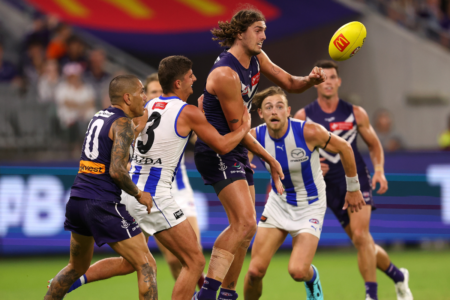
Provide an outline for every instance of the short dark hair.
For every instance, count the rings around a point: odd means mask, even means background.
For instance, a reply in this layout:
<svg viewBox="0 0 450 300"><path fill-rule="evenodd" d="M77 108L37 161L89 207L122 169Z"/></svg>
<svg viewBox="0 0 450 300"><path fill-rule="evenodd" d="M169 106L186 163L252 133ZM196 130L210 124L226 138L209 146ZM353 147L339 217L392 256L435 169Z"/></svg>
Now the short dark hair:
<svg viewBox="0 0 450 300"><path fill-rule="evenodd" d="M148 76L147 77L144 84L144 89L147 93L147 88L148 84L152 82L157 81L159 82L158 73L156 72L154 73L153 73Z"/></svg>
<svg viewBox="0 0 450 300"><path fill-rule="evenodd" d="M253 99L252 102L256 109L261 109L262 104L264 100L268 97L275 95L280 95L285 97L287 103L287 97L284 91L280 87L276 86L272 86L256 94Z"/></svg>
<svg viewBox="0 0 450 300"><path fill-rule="evenodd" d="M138 87L138 83L139 79L136 75L127 74L125 75L119 75L113 78L110 83L109 88L109 96L112 104L119 104L122 98L125 93L134 93L136 88Z"/></svg>
<svg viewBox="0 0 450 300"><path fill-rule="evenodd" d="M226 21L225 22L219 21L218 24L219 28L215 28L210 31L214 36L212 39L215 41L219 41L219 44L223 47L230 47L233 45L236 38L238 34L245 32L252 24L258 21L266 21L265 17L260 11L255 8L251 6L248 6L244 9L240 10L236 13L235 13L230 22Z"/></svg>
<svg viewBox="0 0 450 300"><path fill-rule="evenodd" d="M338 64L331 60L321 60L317 62L316 62L314 66L319 67L325 69L335 69L338 76L339 76L339 69Z"/></svg>
<svg viewBox="0 0 450 300"><path fill-rule="evenodd" d="M183 76L191 69L193 64L191 60L184 56L179 55L175 56L170 56L165 58L160 62L158 70L158 75L161 86L164 94L168 93L173 92L173 83L177 80L182 80Z"/></svg>

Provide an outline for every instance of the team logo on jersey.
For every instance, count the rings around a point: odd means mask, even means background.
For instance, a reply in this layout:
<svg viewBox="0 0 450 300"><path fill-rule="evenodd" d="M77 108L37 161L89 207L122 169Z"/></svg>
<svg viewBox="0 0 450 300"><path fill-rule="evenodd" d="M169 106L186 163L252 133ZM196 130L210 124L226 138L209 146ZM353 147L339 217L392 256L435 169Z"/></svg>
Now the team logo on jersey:
<svg viewBox="0 0 450 300"><path fill-rule="evenodd" d="M228 168L227 167L223 162L220 162L219 165L219 169L220 171L224 171Z"/></svg>
<svg viewBox="0 0 450 300"><path fill-rule="evenodd" d="M250 87L249 89L249 86L246 86L241 92L243 96L246 95L248 95Z"/></svg>
<svg viewBox="0 0 450 300"><path fill-rule="evenodd" d="M219 293L224 296L228 296L229 297L234 296L230 293L221 291L223 292Z"/></svg>
<svg viewBox="0 0 450 300"><path fill-rule="evenodd" d="M268 218L268 217L262 215L260 219L261 222L266 222Z"/></svg>
<svg viewBox="0 0 450 300"><path fill-rule="evenodd" d="M366 202L370 201L370 192L364 191L366 192L362 192L363 197Z"/></svg>
<svg viewBox="0 0 450 300"><path fill-rule="evenodd" d="M184 215L183 211L181 209L173 213L175 218L178 220L180 218Z"/></svg>
<svg viewBox="0 0 450 300"><path fill-rule="evenodd" d="M165 102L157 102L152 106L152 110L157 109L159 109L164 110L166 106L169 103Z"/></svg>
<svg viewBox="0 0 450 300"><path fill-rule="evenodd" d="M337 49L341 52L343 52L350 44L350 43L345 37L343 34L340 34L333 42L333 43Z"/></svg>
<svg viewBox="0 0 450 300"><path fill-rule="evenodd" d="M331 122L336 119L335 118L333 115L333 117L323 119L328 122Z"/></svg>
<svg viewBox="0 0 450 300"><path fill-rule="evenodd" d="M125 229L129 229L127 228L131 225L124 219L122 219L122 223L121 227Z"/></svg>
<svg viewBox="0 0 450 300"><path fill-rule="evenodd" d="M105 172L105 165L103 164L90 161L86 161L82 160L80 161L79 172L77 173L94 174L104 174Z"/></svg>
<svg viewBox="0 0 450 300"><path fill-rule="evenodd" d="M353 129L353 123L351 122L332 122L334 123L330 123L330 131L345 130L349 130Z"/></svg>
<svg viewBox="0 0 450 300"><path fill-rule="evenodd" d="M316 225L320 224L320 221L314 218L313 219L309 219L309 223L310 222L314 224L318 224Z"/></svg>
<svg viewBox="0 0 450 300"><path fill-rule="evenodd" d="M306 151L304 149L300 148L296 148L291 151L291 157L294 158L290 161L293 162L303 162L308 160L310 158L306 155Z"/></svg>

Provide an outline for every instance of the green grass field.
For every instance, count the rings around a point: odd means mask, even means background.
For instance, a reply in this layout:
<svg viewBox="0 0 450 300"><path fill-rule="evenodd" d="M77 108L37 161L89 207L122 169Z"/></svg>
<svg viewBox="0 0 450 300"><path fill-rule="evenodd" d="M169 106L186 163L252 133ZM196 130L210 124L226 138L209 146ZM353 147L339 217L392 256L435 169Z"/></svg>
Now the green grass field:
<svg viewBox="0 0 450 300"><path fill-rule="evenodd" d="M67 257L58 256L54 258L49 257L39 258L4 258L0 260L0 300L37 299L42 299L47 290L46 286L47 280L53 277L67 262ZM425 299L441 300L450 299L450 253L446 251L428 252L416 250L389 253L392 259L399 267L407 267L410 272L410 286L416 300ZM329 250L318 252L313 263L319 268L321 280L324 291L325 299L364 299L364 286L363 281L359 274L354 251L334 251ZM274 257L264 280L264 287L262 300L291 299L302 299L306 298L303 284L296 283L290 277L287 271L288 261L290 253L282 251ZM135 274L128 275L86 285L68 295L65 299L101 300L112 299L137 299L137 287ZM158 281L159 299L163 300L170 299L171 292L174 282L171 277L167 266L161 255L155 255L158 266ZM378 271L379 295L380 300L396 300L393 282L382 273ZM249 263L249 255L245 262L238 286L239 299L243 299L243 279ZM95 256L94 261L104 258L104 256Z"/></svg>

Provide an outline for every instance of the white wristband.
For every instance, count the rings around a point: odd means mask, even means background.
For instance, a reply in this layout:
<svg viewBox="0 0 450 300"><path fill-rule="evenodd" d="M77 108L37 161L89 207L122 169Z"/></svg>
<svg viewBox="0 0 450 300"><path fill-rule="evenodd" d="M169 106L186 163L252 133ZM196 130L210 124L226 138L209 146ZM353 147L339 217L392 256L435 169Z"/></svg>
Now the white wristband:
<svg viewBox="0 0 450 300"><path fill-rule="evenodd" d="M349 177L345 176L346 178L347 187L347 191L353 192L355 191L359 191L360 189L360 184L359 182L358 175L357 175L353 177Z"/></svg>

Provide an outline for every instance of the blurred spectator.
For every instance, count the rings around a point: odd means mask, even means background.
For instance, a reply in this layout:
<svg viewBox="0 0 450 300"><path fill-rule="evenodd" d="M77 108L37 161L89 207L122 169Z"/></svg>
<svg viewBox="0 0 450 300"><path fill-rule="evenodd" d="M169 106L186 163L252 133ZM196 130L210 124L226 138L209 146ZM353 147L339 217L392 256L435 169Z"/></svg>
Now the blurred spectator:
<svg viewBox="0 0 450 300"><path fill-rule="evenodd" d="M155 98L160 96L162 93L162 88L159 82L158 75L158 73L154 73L150 75L149 75L146 79L144 86L148 102L149 101Z"/></svg>
<svg viewBox="0 0 450 300"><path fill-rule="evenodd" d="M50 40L50 31L48 28L47 22L47 18L44 16L37 16L33 21L32 26L30 32L28 32L24 39L24 49L26 50L31 43L38 41L46 48Z"/></svg>
<svg viewBox="0 0 450 300"><path fill-rule="evenodd" d="M107 91L109 83L111 76L105 69L105 64L106 58L105 53L103 49L95 49L90 52L89 59L89 63L88 68L85 73L85 81L91 85L94 89L96 95L95 99L96 105L96 110L100 110L103 109L102 104L102 100L103 96Z"/></svg>
<svg viewBox="0 0 450 300"><path fill-rule="evenodd" d="M77 63L68 63L63 68L63 73L64 77L62 82L57 87L55 93L55 98L57 106L57 114L61 125L65 132L65 137L68 143L72 145L74 149L78 149L81 144L87 125L89 121L95 113L95 103L94 101L95 95L94 91L90 85L85 84L82 80L83 67Z"/></svg>
<svg viewBox="0 0 450 300"><path fill-rule="evenodd" d="M440 135L438 140L439 146L442 150L450 151L450 116L449 114L447 121L447 129Z"/></svg>
<svg viewBox="0 0 450 300"><path fill-rule="evenodd" d="M26 50L26 52L22 58L21 67L20 71L25 82L32 84L36 84L42 71L45 61L45 51L44 46L41 41L37 40L30 40Z"/></svg>
<svg viewBox="0 0 450 300"><path fill-rule="evenodd" d="M8 61L3 59L3 44L0 43L0 83L16 83L19 79L18 74L16 68L12 63Z"/></svg>
<svg viewBox="0 0 450 300"><path fill-rule="evenodd" d="M67 50L67 41L72 34L72 29L68 25L60 23L57 27L54 35L49 44L47 48L46 55L48 59L59 59L65 55Z"/></svg>
<svg viewBox="0 0 450 300"><path fill-rule="evenodd" d="M85 43L82 39L77 36L73 35L67 41L67 50L65 56L61 57L59 62L62 69L67 63L77 63L83 67L83 71L87 69L87 60L85 55L86 49Z"/></svg>
<svg viewBox="0 0 450 300"><path fill-rule="evenodd" d="M39 100L37 100L41 103L50 103L55 102L55 91L60 79L59 73L58 64L56 60L48 60L44 65L42 74L39 79L37 89L38 87Z"/></svg>
<svg viewBox="0 0 450 300"><path fill-rule="evenodd" d="M378 111L375 115L375 130L382 145L384 150L387 152L393 152L405 149L401 138L399 134L393 132L392 127L392 120L390 112L387 110L383 109Z"/></svg>

